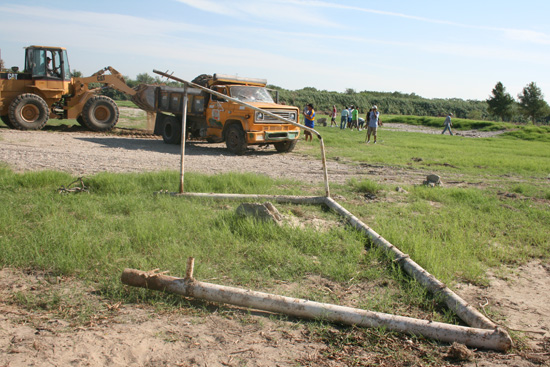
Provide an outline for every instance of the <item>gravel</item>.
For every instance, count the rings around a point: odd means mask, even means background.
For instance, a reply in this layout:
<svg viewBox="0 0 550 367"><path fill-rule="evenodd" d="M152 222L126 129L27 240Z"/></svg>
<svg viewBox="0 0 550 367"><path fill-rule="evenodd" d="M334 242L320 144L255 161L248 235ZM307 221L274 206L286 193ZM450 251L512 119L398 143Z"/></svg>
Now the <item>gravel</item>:
<svg viewBox="0 0 550 367"><path fill-rule="evenodd" d="M179 171L181 163L181 146L165 144L158 136L135 131L117 129L117 133L122 135L58 129L51 128L44 131L23 131L0 128L0 160L6 163L17 172L41 170L55 170L67 172L77 176L91 175L101 172L139 172L172 170ZM212 174L231 172L253 172L267 175L273 178L295 179L307 183L323 183L322 161L300 153L303 142L299 142L295 152L284 154L277 153L273 147L254 147L242 156L236 156L228 152L224 144L211 144L200 141L191 141L186 144L185 157L185 171ZM340 160L328 160L327 165L330 183L344 183L352 177L372 179L375 175L380 180L399 184L421 183L427 172L410 169L403 169L364 163L354 164ZM383 129L395 129L427 133L440 133L440 129L398 124L386 124ZM480 136L495 136L496 132L459 132L463 136L469 137Z"/></svg>
<svg viewBox="0 0 550 367"><path fill-rule="evenodd" d="M181 146L165 144L160 138L151 135L143 136L120 136L89 132L24 131L0 129L0 161L5 162L17 172L41 170L58 170L81 176L104 172L139 172L172 170L179 171L181 163ZM276 178L280 177L301 180L307 182L323 182L322 163L298 153L278 154L273 147L256 148L242 156L236 156L228 152L224 144L211 144L204 142L187 142L185 153L185 171L212 174L228 172L254 172ZM330 162L329 170L341 173L337 176L349 176L348 167L337 162Z"/></svg>

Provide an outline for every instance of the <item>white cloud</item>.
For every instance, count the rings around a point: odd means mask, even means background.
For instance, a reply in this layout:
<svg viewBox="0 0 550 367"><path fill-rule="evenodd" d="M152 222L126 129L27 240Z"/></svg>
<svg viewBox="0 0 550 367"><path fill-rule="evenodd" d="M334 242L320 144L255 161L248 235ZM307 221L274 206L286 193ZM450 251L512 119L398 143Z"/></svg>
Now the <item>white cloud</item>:
<svg viewBox="0 0 550 367"><path fill-rule="evenodd" d="M517 41L533 43L537 44L550 45L550 35L540 32L528 30L508 29L503 29L505 36L509 39Z"/></svg>
<svg viewBox="0 0 550 367"><path fill-rule="evenodd" d="M176 0L179 2L203 11L244 19L250 22L255 22L260 23L267 22L275 24L306 24L318 26L320 23L324 26L339 27L338 23L320 13L316 13L310 8L299 2L285 1L259 0L237 0L220 2L209 0Z"/></svg>
<svg viewBox="0 0 550 367"><path fill-rule="evenodd" d="M179 2L203 11L209 12L222 15L239 16L240 10L238 6L233 6L236 5L232 2L220 2L208 0L176 0Z"/></svg>
<svg viewBox="0 0 550 367"><path fill-rule="evenodd" d="M328 8L347 10L369 13L386 16L415 20L421 22L446 25L463 28L485 30L503 33L507 39L515 41L527 42L537 44L550 44L550 35L546 33L525 29L518 29L494 27L456 22L446 20L434 19L399 13L354 6L345 5L340 3L333 3L324 1L312 0L276 0L280 3L292 4L309 9L313 7Z"/></svg>
<svg viewBox="0 0 550 367"><path fill-rule="evenodd" d="M153 37L159 35L174 33L193 32L199 33L208 31L206 27L200 27L180 22L172 22L161 19L156 20L120 14L83 11L66 11L59 9L52 10L48 8L13 5L0 6L0 11L3 15L0 24L0 28L7 32L11 29L11 33L15 35L20 32L37 35L52 34L58 30L64 30L60 34L66 36L86 30L95 34L126 35L131 35L135 38L142 36ZM44 25L48 21L48 31L44 33ZM10 28L16 24L16 28ZM18 32L12 32L17 28Z"/></svg>

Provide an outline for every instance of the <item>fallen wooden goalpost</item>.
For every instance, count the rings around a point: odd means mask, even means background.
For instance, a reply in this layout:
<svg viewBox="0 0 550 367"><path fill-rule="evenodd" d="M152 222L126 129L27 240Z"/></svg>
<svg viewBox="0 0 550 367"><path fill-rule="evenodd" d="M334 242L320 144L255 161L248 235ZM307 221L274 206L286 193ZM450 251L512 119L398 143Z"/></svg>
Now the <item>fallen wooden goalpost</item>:
<svg viewBox="0 0 550 367"><path fill-rule="evenodd" d="M282 203L325 205L346 219L351 226L365 234L376 245L392 257L407 273L435 295L441 298L469 327L448 324L316 302L201 282L193 279L193 257L188 262L186 278L176 278L153 272L145 272L133 269L124 269L121 279L124 284L156 290L171 292L194 298L281 313L312 319L321 319L345 324L369 327L384 327L389 330L424 336L446 342L458 342L468 346L505 351L512 347L512 340L507 332L482 314L393 245L365 224L330 197L324 142L319 132L264 110L260 110L268 115L314 133L320 140L322 166L326 196L319 197L258 195L199 193L184 193L184 172L185 138L186 134L182 134L181 148L180 191L174 196L211 198L225 200L229 199L246 200L271 200ZM182 111L182 131L186 131L187 93L191 93L193 88L215 95L219 93L168 74L154 70L154 72L185 84ZM221 94L221 97L254 109L258 108Z"/></svg>
<svg viewBox="0 0 550 367"><path fill-rule="evenodd" d="M436 278L417 264L405 254L353 215L330 197L315 197L197 193L175 194L175 196L223 199L250 200L271 200L282 203L307 204L324 204L345 218L353 227L367 235L373 243L392 256L408 274L433 293L441 298L451 310L455 312L469 327L430 321L316 302L201 282L193 278L193 261L189 261L186 278L178 278L156 273L146 272L133 269L125 269L120 280L125 284L138 287L175 293L194 298L246 307L311 319L321 319L344 324L368 327L383 327L389 330L424 336L445 342L457 342L473 347L506 351L513 345L509 334L470 305Z"/></svg>

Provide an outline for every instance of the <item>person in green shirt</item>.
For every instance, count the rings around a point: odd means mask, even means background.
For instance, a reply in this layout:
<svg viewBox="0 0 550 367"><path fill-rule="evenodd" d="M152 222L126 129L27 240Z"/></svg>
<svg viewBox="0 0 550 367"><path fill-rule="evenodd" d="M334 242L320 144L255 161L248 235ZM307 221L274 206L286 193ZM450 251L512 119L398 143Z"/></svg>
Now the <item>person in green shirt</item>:
<svg viewBox="0 0 550 367"><path fill-rule="evenodd" d="M354 127L357 129L358 129L358 124L359 112L356 106L354 106L352 112L352 120L350 128L352 131Z"/></svg>

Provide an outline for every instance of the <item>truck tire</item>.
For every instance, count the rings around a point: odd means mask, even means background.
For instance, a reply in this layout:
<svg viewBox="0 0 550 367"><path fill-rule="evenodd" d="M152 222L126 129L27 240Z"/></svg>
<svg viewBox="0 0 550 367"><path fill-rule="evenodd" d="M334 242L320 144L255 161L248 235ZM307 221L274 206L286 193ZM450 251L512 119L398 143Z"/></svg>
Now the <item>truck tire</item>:
<svg viewBox="0 0 550 367"><path fill-rule="evenodd" d="M212 75L205 74L201 74L191 81L194 83L204 87L208 87L208 82L212 79Z"/></svg>
<svg viewBox="0 0 550 367"><path fill-rule="evenodd" d="M246 152L247 146L244 131L240 125L236 124L229 126L227 131L225 135L226 146L229 151L237 155L242 155Z"/></svg>
<svg viewBox="0 0 550 367"><path fill-rule="evenodd" d="M279 153L292 152L294 149L297 143L297 140L289 140L291 141L286 141L282 142L274 143L275 148Z"/></svg>
<svg viewBox="0 0 550 367"><path fill-rule="evenodd" d="M86 123L85 125L82 115L79 115L76 119L77 124L83 127L86 127Z"/></svg>
<svg viewBox="0 0 550 367"><path fill-rule="evenodd" d="M181 144L181 136L182 130L180 122L173 116L166 116L164 119L164 124L162 132L162 136L165 143L170 144Z"/></svg>
<svg viewBox="0 0 550 367"><path fill-rule="evenodd" d="M9 110L9 119L13 127L13 128L21 130L41 130L48 120L49 116L49 108L45 101L39 95L29 93L19 95L10 105Z"/></svg>
<svg viewBox="0 0 550 367"><path fill-rule="evenodd" d="M4 116L0 116L0 120L5 123L8 127L13 129L14 127L10 120L8 115L2 115Z"/></svg>
<svg viewBox="0 0 550 367"><path fill-rule="evenodd" d="M97 95L90 98L84 105L81 116L83 122L88 129L99 132L108 131L114 127L118 121L119 113L118 107L112 99L105 96Z"/></svg>

